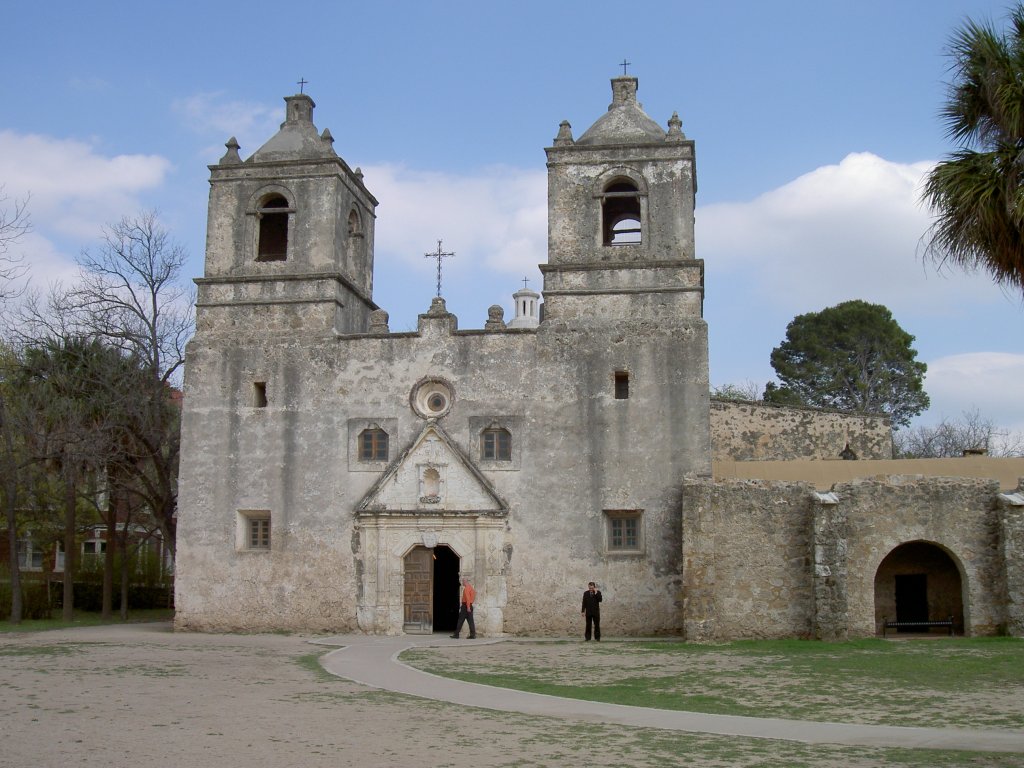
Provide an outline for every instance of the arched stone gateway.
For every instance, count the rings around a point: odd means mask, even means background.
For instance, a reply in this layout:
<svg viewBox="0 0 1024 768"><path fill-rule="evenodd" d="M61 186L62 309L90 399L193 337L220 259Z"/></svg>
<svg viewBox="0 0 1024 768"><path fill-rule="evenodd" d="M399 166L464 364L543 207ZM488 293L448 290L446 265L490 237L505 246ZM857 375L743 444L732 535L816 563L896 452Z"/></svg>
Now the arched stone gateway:
<svg viewBox="0 0 1024 768"><path fill-rule="evenodd" d="M947 620L952 615L956 634L964 634L964 586L963 569L946 550L936 544L925 541L911 541L896 547L881 562L875 574L874 587L875 621L880 632L884 621L914 622ZM900 628L900 632L929 632L923 628ZM947 630L932 627L931 632Z"/></svg>

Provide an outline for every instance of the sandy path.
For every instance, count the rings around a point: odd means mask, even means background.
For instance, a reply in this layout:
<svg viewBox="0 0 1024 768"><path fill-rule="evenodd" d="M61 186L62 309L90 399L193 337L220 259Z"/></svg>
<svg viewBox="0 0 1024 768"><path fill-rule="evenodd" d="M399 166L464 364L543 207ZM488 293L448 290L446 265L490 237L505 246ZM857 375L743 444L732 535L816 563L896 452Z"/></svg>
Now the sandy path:
<svg viewBox="0 0 1024 768"><path fill-rule="evenodd" d="M326 675L316 663L298 661L324 651L298 636L173 634L165 625L128 625L0 637L0 766L137 768L146 765L188 768L363 766L599 766L705 766L721 768L774 765L813 765L831 768L905 764L898 751L863 748L811 747L780 742L673 733L648 729L574 723L557 719L488 711L383 692ZM1024 766L1024 755L989 756L977 765ZM965 764L935 761L933 765Z"/></svg>

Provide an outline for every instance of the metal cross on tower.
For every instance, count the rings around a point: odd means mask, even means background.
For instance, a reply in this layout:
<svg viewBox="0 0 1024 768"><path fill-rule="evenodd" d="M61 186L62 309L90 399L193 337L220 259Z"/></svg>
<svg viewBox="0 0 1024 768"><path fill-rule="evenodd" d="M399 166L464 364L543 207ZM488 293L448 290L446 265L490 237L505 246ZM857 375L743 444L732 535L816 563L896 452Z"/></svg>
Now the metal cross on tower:
<svg viewBox="0 0 1024 768"><path fill-rule="evenodd" d="M437 252L432 253L427 253L423 255L427 258L435 258L437 261L437 296L441 297L442 273L442 259L446 257L453 257L457 254L453 252L444 252L442 248L442 240L438 240Z"/></svg>
<svg viewBox="0 0 1024 768"><path fill-rule="evenodd" d="M523 279L524 285L524 289L528 288L528 285L529 279L525 277Z"/></svg>
<svg viewBox="0 0 1024 768"><path fill-rule="evenodd" d="M297 84L301 85L300 86L300 94L302 94L303 93L304 85L309 83L302 78L301 77Z"/></svg>
<svg viewBox="0 0 1024 768"><path fill-rule="evenodd" d="M633 63L629 62L624 58L623 62L621 62L620 66L623 66L624 73L623 71L624 76L628 74L627 71L627 67Z"/></svg>

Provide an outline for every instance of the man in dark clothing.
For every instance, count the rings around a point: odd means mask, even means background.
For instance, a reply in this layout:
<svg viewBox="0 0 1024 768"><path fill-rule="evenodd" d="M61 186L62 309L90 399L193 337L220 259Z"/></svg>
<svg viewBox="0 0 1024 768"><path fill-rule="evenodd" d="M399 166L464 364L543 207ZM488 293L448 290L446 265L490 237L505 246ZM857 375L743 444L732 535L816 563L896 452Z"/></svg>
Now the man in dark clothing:
<svg viewBox="0 0 1024 768"><path fill-rule="evenodd" d="M600 624L600 604L602 601L602 594L596 587L595 583L591 581L588 585L588 589L583 593L581 614L586 617L585 640L587 641L591 640L592 628L595 641L600 641L601 637Z"/></svg>

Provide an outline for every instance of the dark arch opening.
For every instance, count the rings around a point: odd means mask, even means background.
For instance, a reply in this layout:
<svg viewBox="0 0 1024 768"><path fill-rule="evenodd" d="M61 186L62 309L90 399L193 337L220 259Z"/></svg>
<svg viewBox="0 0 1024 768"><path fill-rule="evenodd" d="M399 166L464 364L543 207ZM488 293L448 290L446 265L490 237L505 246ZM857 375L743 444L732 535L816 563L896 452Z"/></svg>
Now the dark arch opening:
<svg viewBox="0 0 1024 768"><path fill-rule="evenodd" d="M924 541L904 543L894 549L882 560L875 574L874 587L875 621L880 632L884 620L907 622L944 620L953 617L955 633L962 634L964 629L962 578L955 562L941 547ZM941 628L922 628L906 627L897 631L910 633L949 632Z"/></svg>
<svg viewBox="0 0 1024 768"><path fill-rule="evenodd" d="M456 627L459 607L460 589L459 573L460 569L460 558L446 545L439 545L434 548L433 599L433 632L453 633Z"/></svg>
<svg viewBox="0 0 1024 768"><path fill-rule="evenodd" d="M287 200L279 195L275 195L263 202L259 209L259 237L257 257L257 261L284 261L287 257L289 208Z"/></svg>

